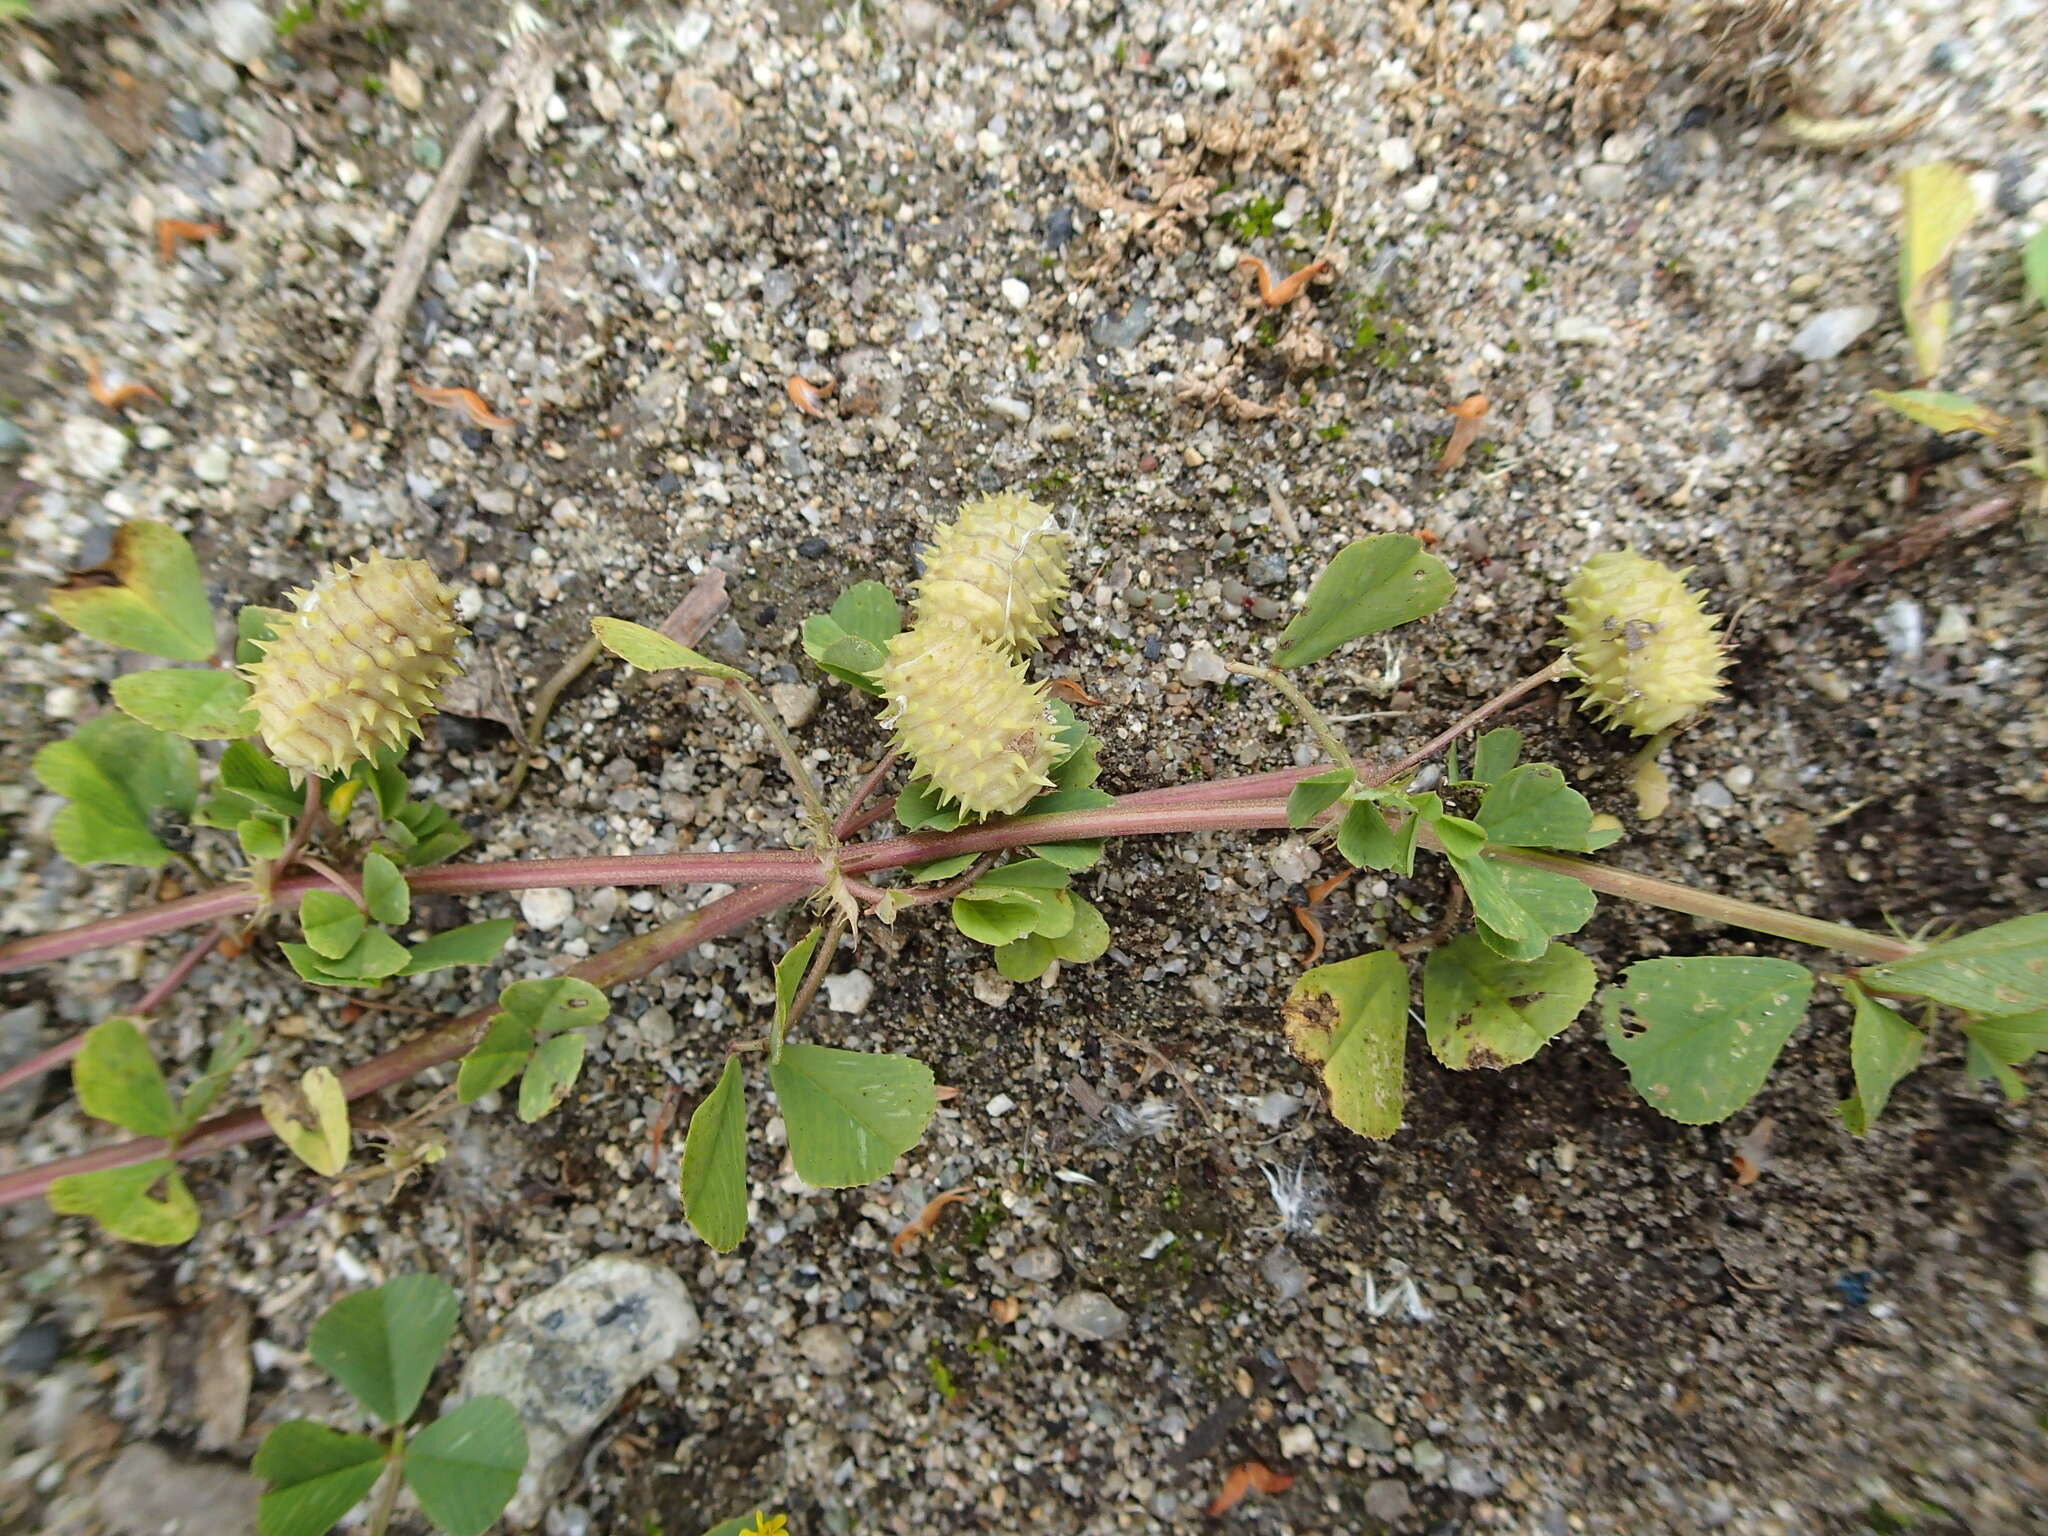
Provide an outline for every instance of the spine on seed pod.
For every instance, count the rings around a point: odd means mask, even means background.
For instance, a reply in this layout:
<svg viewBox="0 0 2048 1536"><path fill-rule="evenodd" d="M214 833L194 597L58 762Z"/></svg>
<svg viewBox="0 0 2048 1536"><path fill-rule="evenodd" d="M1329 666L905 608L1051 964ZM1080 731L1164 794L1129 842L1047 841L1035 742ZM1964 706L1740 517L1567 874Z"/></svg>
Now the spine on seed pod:
<svg viewBox="0 0 2048 1536"><path fill-rule="evenodd" d="M333 774L378 749L398 746L417 734L443 683L455 673L454 646L464 631L453 620L453 596L425 562L372 556L359 564L333 570L310 590L291 593L296 610L277 624L260 660L244 668L253 688L251 703L270 754L296 776Z"/></svg>

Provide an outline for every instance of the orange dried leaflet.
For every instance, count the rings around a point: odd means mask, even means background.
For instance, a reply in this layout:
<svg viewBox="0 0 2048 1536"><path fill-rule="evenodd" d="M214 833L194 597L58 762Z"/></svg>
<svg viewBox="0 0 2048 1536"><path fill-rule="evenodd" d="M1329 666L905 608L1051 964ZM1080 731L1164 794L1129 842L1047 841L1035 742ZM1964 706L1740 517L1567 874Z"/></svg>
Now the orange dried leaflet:
<svg viewBox="0 0 2048 1536"><path fill-rule="evenodd" d="M823 407L823 400L836 386L834 381L828 381L822 385L814 385L800 375L791 375L786 385L787 395L797 410L805 415L822 418L828 414Z"/></svg>
<svg viewBox="0 0 2048 1536"><path fill-rule="evenodd" d="M1107 701L1089 694L1083 685L1073 679L1061 677L1049 680L1047 687L1051 694L1077 706L1092 707L1102 707Z"/></svg>
<svg viewBox="0 0 2048 1536"><path fill-rule="evenodd" d="M1290 908L1295 919L1311 939L1310 948L1302 958L1304 968L1313 968L1320 959L1325 949L1326 934L1319 917L1311 907L1295 905Z"/></svg>
<svg viewBox="0 0 2048 1536"><path fill-rule="evenodd" d="M973 1186L962 1186L941 1193L928 1202L916 1218L891 1239L892 1252L899 1256L903 1254L911 1242L930 1235L947 1207L970 1199L973 1193Z"/></svg>
<svg viewBox="0 0 2048 1536"><path fill-rule="evenodd" d="M156 235L161 263L168 264L175 258L179 245L185 242L199 242L218 237L224 233L222 227L213 223L199 223L173 218L161 218L156 223Z"/></svg>
<svg viewBox="0 0 2048 1536"><path fill-rule="evenodd" d="M512 419L496 415L476 391L459 387L436 387L423 385L416 378L407 380L415 394L425 403L464 415L475 426L485 430L502 431L514 429L518 424Z"/></svg>
<svg viewBox="0 0 2048 1536"><path fill-rule="evenodd" d="M1449 409L1455 419L1452 432L1437 466L1438 473L1445 473L1459 466L1473 443L1478 439L1490 405L1488 398L1482 393L1473 393Z"/></svg>
<svg viewBox="0 0 2048 1536"><path fill-rule="evenodd" d="M1306 887L1307 904L1290 906L1295 919L1311 939L1310 948L1302 960L1304 967L1313 968L1323 955L1326 935L1320 916L1320 909L1324 900L1356 872L1355 868L1347 867L1336 874Z"/></svg>
<svg viewBox="0 0 2048 1536"><path fill-rule="evenodd" d="M1257 1461L1246 1461L1232 1468L1225 1478L1221 1491L1207 1507L1205 1513L1210 1516L1219 1516L1234 1508L1251 1490L1270 1495L1286 1491L1296 1479L1290 1474L1275 1472Z"/></svg>
<svg viewBox="0 0 2048 1536"><path fill-rule="evenodd" d="M1255 256L1246 256L1238 262L1238 271L1250 270L1255 274L1261 303L1268 308L1282 308L1300 295L1310 283L1333 270L1332 263L1326 259L1319 258L1281 280L1276 281L1271 269L1264 260Z"/></svg>
<svg viewBox="0 0 2048 1536"><path fill-rule="evenodd" d="M85 357L88 392L97 404L110 411L119 412L143 399L163 403L162 396L147 385L136 383L114 386L105 383L96 358Z"/></svg>

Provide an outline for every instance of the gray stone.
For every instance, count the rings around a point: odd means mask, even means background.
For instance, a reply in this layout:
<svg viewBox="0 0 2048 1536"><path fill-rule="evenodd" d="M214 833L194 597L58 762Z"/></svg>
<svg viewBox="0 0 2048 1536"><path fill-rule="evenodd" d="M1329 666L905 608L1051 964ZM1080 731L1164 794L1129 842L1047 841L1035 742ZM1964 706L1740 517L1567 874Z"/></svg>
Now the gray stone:
<svg viewBox="0 0 2048 1536"><path fill-rule="evenodd" d="M1080 1291L1067 1296L1054 1309L1053 1320L1062 1330L1079 1339L1090 1341L1106 1341L1122 1337L1128 1330L1128 1315L1103 1294L1093 1291Z"/></svg>
<svg viewBox="0 0 2048 1536"><path fill-rule="evenodd" d="M218 0L207 15L215 47L222 56L238 64L249 64L267 52L274 42L274 23L266 10L252 0Z"/></svg>
<svg viewBox="0 0 2048 1536"><path fill-rule="evenodd" d="M1288 563L1285 557L1276 553L1266 553L1252 556L1247 563L1247 578L1253 586L1269 588L1285 585L1288 579Z"/></svg>
<svg viewBox="0 0 2048 1536"><path fill-rule="evenodd" d="M1057 1250L1049 1246L1041 1245L1027 1249L1011 1261L1011 1271L1018 1279L1032 1283L1042 1283L1057 1278L1063 1268L1063 1258Z"/></svg>
<svg viewBox="0 0 2048 1536"><path fill-rule="evenodd" d="M266 164L253 167L221 195L223 206L230 212L254 212L268 208L283 195L283 183L276 171Z"/></svg>
<svg viewBox="0 0 2048 1536"><path fill-rule="evenodd" d="M17 217L33 217L47 212L96 184L120 159L115 145L90 119L77 95L53 86L27 85L13 89L6 121L0 125L0 205Z"/></svg>
<svg viewBox="0 0 2048 1536"><path fill-rule="evenodd" d="M1415 1443L1411 1450L1411 1462L1417 1472L1427 1477L1442 1470L1446 1461L1445 1453L1432 1441L1425 1439Z"/></svg>
<svg viewBox="0 0 2048 1536"><path fill-rule="evenodd" d="M101 1477L93 1495L95 1514L115 1536L253 1536L257 1529L257 1508L262 1486L243 1467L224 1463L178 1461L149 1443L128 1444Z"/></svg>
<svg viewBox="0 0 2048 1536"><path fill-rule="evenodd" d="M1105 350L1118 350L1136 345L1150 329L1153 313L1153 304L1149 298L1141 297L1132 302L1119 314L1104 313L1090 327L1090 338L1094 345Z"/></svg>
<svg viewBox="0 0 2048 1536"><path fill-rule="evenodd" d="M1809 362L1830 360L1844 352L1878 320L1879 312L1874 306L1849 306L1822 311L1809 320L1792 338L1790 348L1796 355Z"/></svg>
<svg viewBox="0 0 2048 1536"><path fill-rule="evenodd" d="M33 1002L0 1013L0 1068L9 1067L27 1059L39 1049L46 1016L44 1003ZM0 1092L0 1134L14 1135L26 1126L34 1111L41 1085L35 1078Z"/></svg>
<svg viewBox="0 0 2048 1536"><path fill-rule="evenodd" d="M1364 1511L1370 1518L1389 1523L1397 1522L1409 1518L1413 1509L1412 1500L1404 1483L1397 1478L1376 1479L1368 1488L1364 1500Z"/></svg>
<svg viewBox="0 0 2048 1536"><path fill-rule="evenodd" d="M820 690L813 685L798 683L777 683L770 686L768 693L770 702L788 729L797 730L808 724L816 712L820 701Z"/></svg>
<svg viewBox="0 0 2048 1536"><path fill-rule="evenodd" d="M0 1370L32 1379L40 1378L53 1367L62 1356L65 1339L61 1327L54 1321L44 1320L27 1325L0 1350Z"/></svg>
<svg viewBox="0 0 2048 1536"><path fill-rule="evenodd" d="M1224 682L1229 676L1226 664L1218 653L1209 645L1198 643L1191 651L1182 669L1182 678L1191 682L1215 684Z"/></svg>
<svg viewBox="0 0 2048 1536"><path fill-rule="evenodd" d="M851 1372L857 1362L856 1350L846 1330L836 1324L820 1323L803 1329L796 1335L795 1344L798 1351L814 1369L826 1376L843 1376Z"/></svg>
<svg viewBox="0 0 2048 1536"><path fill-rule="evenodd" d="M666 114L687 155L706 167L722 160L740 144L742 135L742 116L739 101L709 78L685 72L677 74L671 81L665 99Z"/></svg>
<svg viewBox="0 0 2048 1536"><path fill-rule="evenodd" d="M1473 1461L1461 1457L1451 1459L1447 1480L1449 1486L1455 1492L1468 1497L1479 1498L1489 1497L1500 1490L1501 1482L1488 1469Z"/></svg>
<svg viewBox="0 0 2048 1536"><path fill-rule="evenodd" d="M63 460L70 472L88 481L103 482L111 480L121 473L130 445L129 440L119 429L104 421L89 417L75 417L66 421L60 429L59 437Z"/></svg>
<svg viewBox="0 0 2048 1536"><path fill-rule="evenodd" d="M1253 1117L1259 1124L1270 1128L1282 1125L1305 1105L1305 1100L1281 1090L1272 1090L1260 1098L1253 1107Z"/></svg>
<svg viewBox="0 0 2048 1536"><path fill-rule="evenodd" d="M1622 197L1627 189L1630 174L1622 167L1605 162L1584 168L1580 173L1581 185L1587 195L1597 201L1615 201Z"/></svg>
<svg viewBox="0 0 2048 1536"><path fill-rule="evenodd" d="M469 282L498 275L511 269L521 261L523 254L517 241L494 229L473 225L466 228L451 242L449 253L450 268L458 279Z"/></svg>
<svg viewBox="0 0 2048 1536"><path fill-rule="evenodd" d="M521 912L527 923L539 930L548 931L561 927L574 914L574 892L558 888L543 888L525 892L520 899Z"/></svg>
<svg viewBox="0 0 2048 1536"><path fill-rule="evenodd" d="M1306 1289L1310 1278L1305 1268L1284 1243L1279 1243L1269 1250L1261 1262L1261 1272L1281 1302L1290 1302L1299 1297Z"/></svg>
<svg viewBox="0 0 2048 1536"><path fill-rule="evenodd" d="M617 1406L631 1387L698 1339L702 1328L685 1284L669 1270L638 1259L609 1255L586 1262L553 1286L521 1302L507 1318L502 1337L473 1356L463 1373L454 1402L492 1393L511 1401L526 1427L529 1461L504 1518L514 1529L536 1525L578 1466L584 1440Z"/></svg>
<svg viewBox="0 0 2048 1536"><path fill-rule="evenodd" d="M233 458L225 444L214 442L206 445L194 457L192 467L195 477L206 484L216 486L225 485L231 477Z"/></svg>

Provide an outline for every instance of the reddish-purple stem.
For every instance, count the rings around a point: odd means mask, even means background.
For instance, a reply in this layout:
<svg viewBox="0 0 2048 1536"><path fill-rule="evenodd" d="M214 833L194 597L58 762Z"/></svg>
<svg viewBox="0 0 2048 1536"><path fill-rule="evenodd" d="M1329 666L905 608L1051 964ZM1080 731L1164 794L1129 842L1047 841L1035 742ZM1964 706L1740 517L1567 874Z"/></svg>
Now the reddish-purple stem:
<svg viewBox="0 0 2048 1536"><path fill-rule="evenodd" d="M634 859L586 858L436 866L407 873L412 891L464 894L541 888L647 884L815 884L822 868L814 855L784 849L730 853L682 853ZM213 919L249 913L259 905L253 886L237 884L0 946L0 973L29 969L92 950L113 947ZM286 905L306 890L326 886L326 880L309 874L278 879L273 888L273 904Z"/></svg>
<svg viewBox="0 0 2048 1536"><path fill-rule="evenodd" d="M723 937L793 898L787 884L743 889L576 965L564 972L607 988L635 979L696 945ZM260 1112L249 1108L204 1122L172 1150L162 1139L144 1137L0 1176L0 1208L39 1197L57 1177L121 1167L168 1155L186 1161L272 1134ZM340 1075L345 1094L352 1100L375 1093L464 1054L495 1011L494 1004L466 1013Z"/></svg>
<svg viewBox="0 0 2048 1536"><path fill-rule="evenodd" d="M133 1009L126 1010L126 1016L141 1021L153 1014L192 973L224 937L224 929L218 927L193 943L175 965L146 992ZM0 1092L43 1074L74 1057L82 1045L86 1032L82 1031L0 1072Z"/></svg>

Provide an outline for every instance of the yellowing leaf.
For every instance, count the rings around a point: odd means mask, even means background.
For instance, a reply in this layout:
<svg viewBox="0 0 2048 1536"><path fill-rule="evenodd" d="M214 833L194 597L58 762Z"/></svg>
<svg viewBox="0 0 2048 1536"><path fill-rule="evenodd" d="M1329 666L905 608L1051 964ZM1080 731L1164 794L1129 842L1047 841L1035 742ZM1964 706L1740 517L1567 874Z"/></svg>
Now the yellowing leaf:
<svg viewBox="0 0 2048 1536"><path fill-rule="evenodd" d="M2006 418L1966 397L1948 392L1916 389L1901 391L1872 391L1872 396L1914 422L1941 433L1969 431L1993 437L2008 424Z"/></svg>
<svg viewBox="0 0 2048 1536"><path fill-rule="evenodd" d="M214 652L214 624L197 563L188 542L167 524L140 519L117 528L106 565L69 574L63 585L49 594L49 606L66 624L95 639L124 648L182 661L207 661Z"/></svg>
<svg viewBox="0 0 2048 1536"><path fill-rule="evenodd" d="M616 618L598 617L591 620L593 632L606 650L637 668L646 671L684 670L720 678L744 680L745 674L734 668L715 662L652 628Z"/></svg>
<svg viewBox="0 0 2048 1536"><path fill-rule="evenodd" d="M1900 277L1900 304L1921 381L1937 376L1944 360L1952 312L1950 273L1951 260L1976 213L1976 200L1967 172L1948 162L1934 162L1908 168L1899 177L1904 204Z"/></svg>
<svg viewBox="0 0 2048 1536"><path fill-rule="evenodd" d="M323 1177L334 1177L346 1163L350 1145L349 1114L345 1093L337 1075L328 1067L315 1067L304 1074L297 1089L268 1089L260 1095L261 1112L273 1131L295 1155Z"/></svg>
<svg viewBox="0 0 2048 1536"><path fill-rule="evenodd" d="M1309 970L1296 983L1285 1004L1284 1021L1289 1044L1301 1059L1320 1069L1336 1119L1354 1132L1376 1140L1391 1136L1400 1127L1405 1091L1405 1040L1410 982L1406 965L1394 951L1379 951Z"/></svg>
<svg viewBox="0 0 2048 1536"><path fill-rule="evenodd" d="M131 1241L160 1246L182 1244L196 1233L199 1222L197 1204L175 1164L167 1157L125 1166L54 1178L46 1196L53 1212L91 1216L111 1235Z"/></svg>

